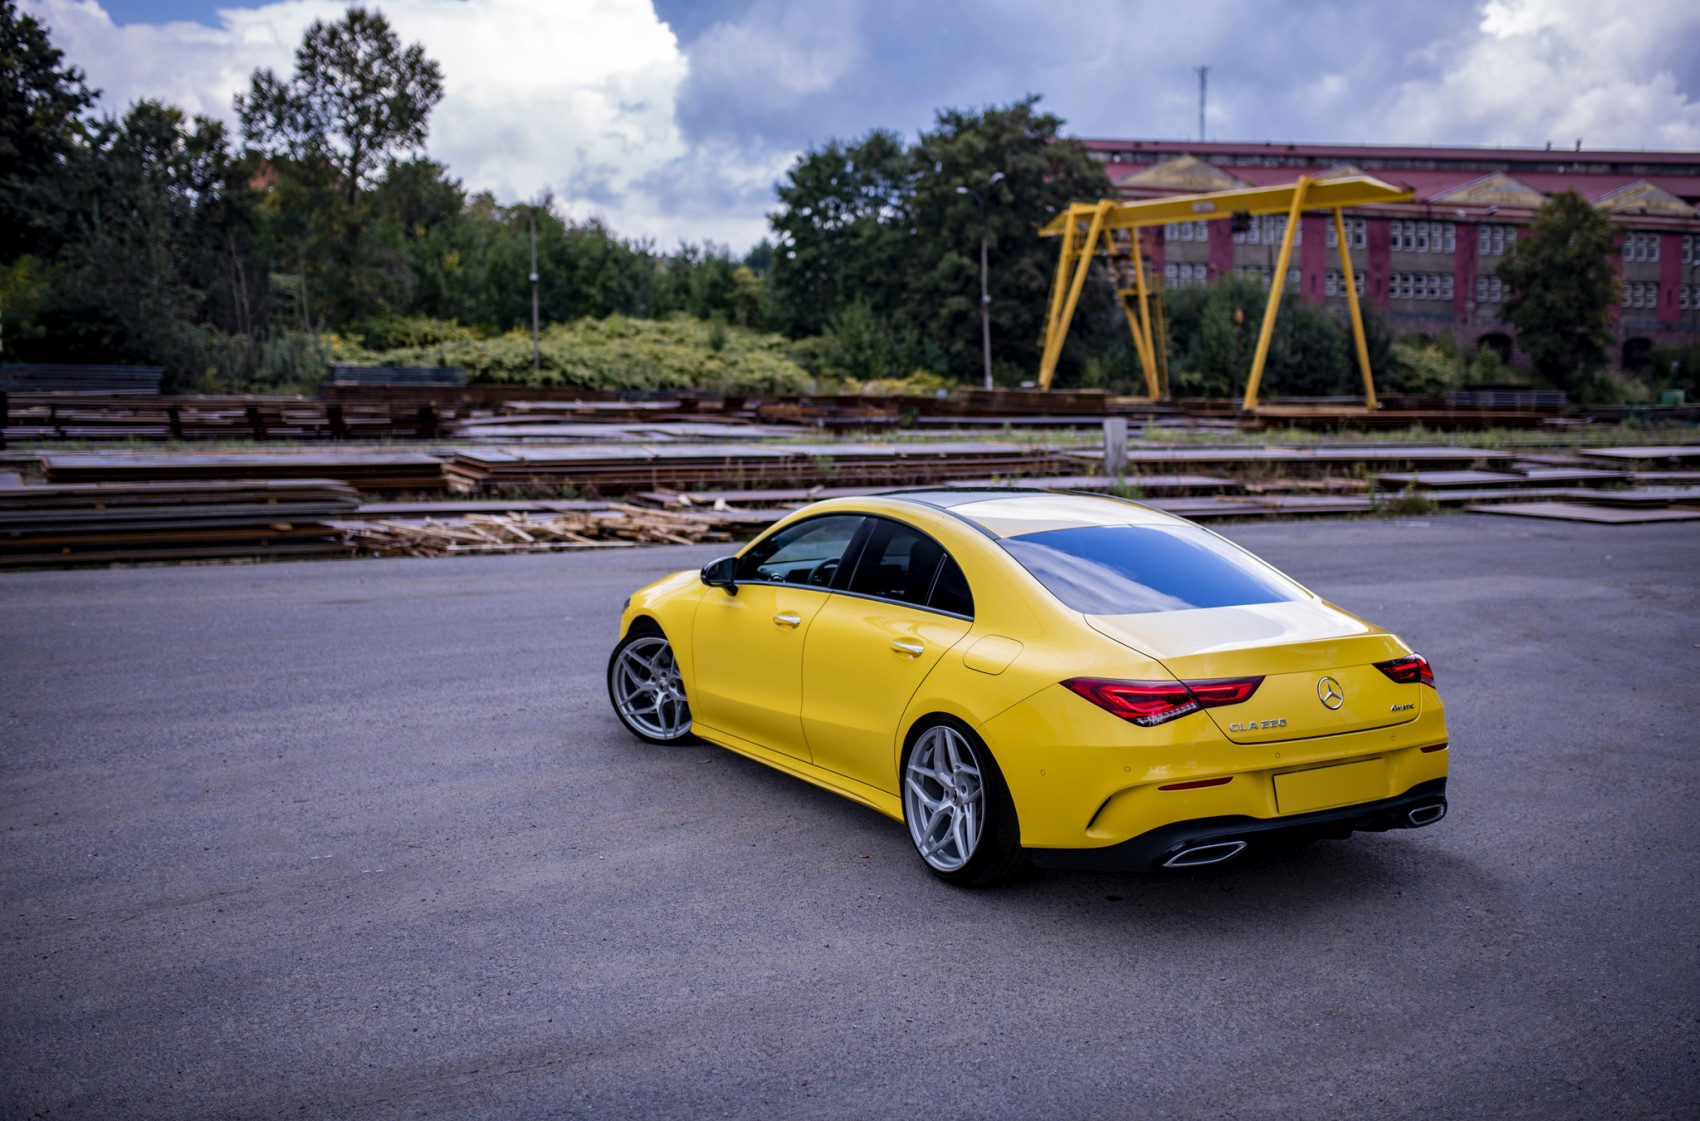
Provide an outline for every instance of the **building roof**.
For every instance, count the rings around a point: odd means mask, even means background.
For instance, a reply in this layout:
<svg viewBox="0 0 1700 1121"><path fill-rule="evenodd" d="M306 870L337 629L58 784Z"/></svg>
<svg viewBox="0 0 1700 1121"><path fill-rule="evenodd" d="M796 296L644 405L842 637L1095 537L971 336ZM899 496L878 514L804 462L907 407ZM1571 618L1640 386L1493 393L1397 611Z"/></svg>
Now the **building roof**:
<svg viewBox="0 0 1700 1121"><path fill-rule="evenodd" d="M1700 226L1700 153L1562 152L1522 149L1397 147L1161 141L1091 141L1085 144L1102 157L1122 197L1143 198L1175 193L1285 184L1305 173L1319 178L1345 174L1369 174L1414 191L1414 201L1378 210L1388 213L1478 220L1503 213L1508 218L1526 217L1550 195L1573 189L1622 223L1639 226L1688 229Z"/></svg>

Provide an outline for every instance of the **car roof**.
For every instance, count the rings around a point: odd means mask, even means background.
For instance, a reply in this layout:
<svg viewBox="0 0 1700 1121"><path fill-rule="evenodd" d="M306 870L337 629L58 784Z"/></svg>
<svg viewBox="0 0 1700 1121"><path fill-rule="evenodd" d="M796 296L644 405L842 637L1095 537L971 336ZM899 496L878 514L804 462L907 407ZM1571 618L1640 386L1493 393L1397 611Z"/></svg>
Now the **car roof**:
<svg viewBox="0 0 1700 1121"><path fill-rule="evenodd" d="M1156 525L1170 526L1185 524L1182 519L1139 503L1107 495L1014 488L969 488L965 487L894 492L879 497L939 508L972 524L995 537L1008 537L1048 530L1099 526Z"/></svg>

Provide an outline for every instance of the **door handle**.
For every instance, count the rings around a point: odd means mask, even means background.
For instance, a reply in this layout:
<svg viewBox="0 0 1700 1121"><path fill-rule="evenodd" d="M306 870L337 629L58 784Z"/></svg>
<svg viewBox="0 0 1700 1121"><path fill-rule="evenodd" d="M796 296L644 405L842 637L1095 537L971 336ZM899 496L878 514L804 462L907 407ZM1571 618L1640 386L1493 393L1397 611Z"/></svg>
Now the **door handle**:
<svg viewBox="0 0 1700 1121"><path fill-rule="evenodd" d="M924 646L919 643L915 643L899 640L891 642L891 648L895 651L905 654L911 657L917 657L924 652Z"/></svg>
<svg viewBox="0 0 1700 1121"><path fill-rule="evenodd" d="M793 613L780 613L773 616L773 621L776 625L787 628L795 628L800 625L801 621L800 615Z"/></svg>

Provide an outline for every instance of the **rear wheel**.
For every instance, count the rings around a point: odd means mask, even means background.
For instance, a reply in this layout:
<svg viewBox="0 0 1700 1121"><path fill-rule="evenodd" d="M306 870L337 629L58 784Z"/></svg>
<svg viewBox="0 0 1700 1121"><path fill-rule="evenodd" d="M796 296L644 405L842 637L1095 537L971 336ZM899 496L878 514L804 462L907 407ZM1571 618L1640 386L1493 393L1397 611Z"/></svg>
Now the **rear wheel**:
<svg viewBox="0 0 1700 1121"><path fill-rule="evenodd" d="M668 638L654 624L638 623L616 647L610 658L607 674L609 696L618 717L632 734L652 744L671 745L692 742L690 709L674 654Z"/></svg>
<svg viewBox="0 0 1700 1121"><path fill-rule="evenodd" d="M1012 801L991 753L969 729L953 720L941 718L924 725L915 736L903 769L903 815L918 853L934 875L959 886L984 886L1004 882L1024 873L1031 865L1020 846L1019 827Z"/></svg>

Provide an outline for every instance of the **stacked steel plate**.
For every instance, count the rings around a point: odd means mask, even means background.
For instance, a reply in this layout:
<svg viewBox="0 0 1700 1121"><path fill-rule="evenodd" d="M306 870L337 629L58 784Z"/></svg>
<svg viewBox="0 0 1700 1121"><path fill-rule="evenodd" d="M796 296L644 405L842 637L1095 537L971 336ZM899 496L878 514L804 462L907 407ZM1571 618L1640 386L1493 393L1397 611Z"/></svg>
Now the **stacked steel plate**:
<svg viewBox="0 0 1700 1121"><path fill-rule="evenodd" d="M220 481L0 486L0 567L181 559L283 556L320 556L347 553L341 529L331 523L350 514L358 505L358 492L343 483L324 479Z"/></svg>

